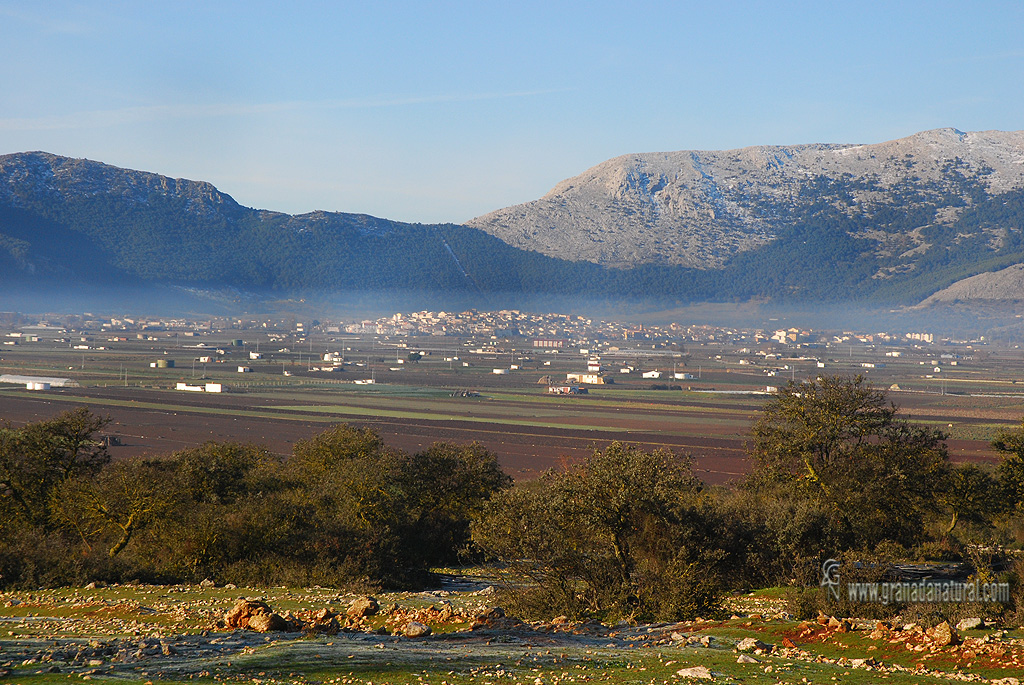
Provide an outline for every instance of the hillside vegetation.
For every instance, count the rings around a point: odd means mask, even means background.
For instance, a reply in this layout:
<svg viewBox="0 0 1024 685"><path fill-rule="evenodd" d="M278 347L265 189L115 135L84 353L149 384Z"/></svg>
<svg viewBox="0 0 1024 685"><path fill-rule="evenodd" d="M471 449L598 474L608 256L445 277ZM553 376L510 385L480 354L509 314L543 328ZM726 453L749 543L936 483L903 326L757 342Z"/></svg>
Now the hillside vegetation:
<svg viewBox="0 0 1024 685"><path fill-rule="evenodd" d="M652 222L636 240L637 254L602 264L588 261L570 248L579 237L557 221L550 226L565 248L539 253L531 241L507 243L501 231L448 224L406 224L364 215L318 212L295 216L243 207L210 185L37 152L0 157L0 282L4 284L109 285L154 283L237 288L255 292L418 290L423 292L552 294L664 299L676 302L770 300L786 302L844 301L914 304L964 278L1024 262L1024 190L988 168L953 159L912 183L843 173L802 178L785 204L748 187L745 213L763 230L748 241L738 241L694 219L688 226L710 251L702 261L651 259L639 249L652 240L669 246L675 242ZM905 168L925 163L915 157Z"/></svg>

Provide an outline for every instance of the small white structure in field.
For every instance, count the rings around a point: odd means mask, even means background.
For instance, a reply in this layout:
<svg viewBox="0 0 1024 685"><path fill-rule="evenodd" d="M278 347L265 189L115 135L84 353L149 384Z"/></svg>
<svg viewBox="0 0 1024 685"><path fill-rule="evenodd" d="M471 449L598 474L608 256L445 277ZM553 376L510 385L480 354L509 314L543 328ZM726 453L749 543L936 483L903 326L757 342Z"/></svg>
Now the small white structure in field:
<svg viewBox="0 0 1024 685"><path fill-rule="evenodd" d="M642 377L646 379L660 379L663 374L659 371L655 370L656 371L650 371L642 373Z"/></svg>
<svg viewBox="0 0 1024 685"><path fill-rule="evenodd" d="M207 383L205 386L205 391L213 393L220 393L224 390L222 384L218 383Z"/></svg>
<svg viewBox="0 0 1024 685"><path fill-rule="evenodd" d="M248 373L252 372L252 371L251 367L245 366L238 366L236 370L240 373Z"/></svg>
<svg viewBox="0 0 1024 685"><path fill-rule="evenodd" d="M10 374L0 375L0 383L8 383L12 384L23 385L28 389L43 390L52 388L69 387L80 387L78 381L68 378L29 376ZM48 386L48 387L27 388L29 383Z"/></svg>

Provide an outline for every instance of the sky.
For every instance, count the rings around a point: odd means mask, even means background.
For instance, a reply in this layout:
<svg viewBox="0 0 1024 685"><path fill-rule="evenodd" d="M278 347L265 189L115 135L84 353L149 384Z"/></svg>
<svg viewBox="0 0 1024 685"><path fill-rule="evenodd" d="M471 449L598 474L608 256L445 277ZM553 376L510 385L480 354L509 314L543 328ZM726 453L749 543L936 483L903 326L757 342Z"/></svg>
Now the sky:
<svg viewBox="0 0 1024 685"><path fill-rule="evenodd" d="M462 222L492 210L541 197L560 181L617 155L651 151L728 149L761 144L876 143L943 126L968 130L1024 130L1024 2L887 2L555 2L427 2L284 2L0 0L0 154L37 150L211 183L244 205L296 214L317 210L356 212L407 222Z"/></svg>

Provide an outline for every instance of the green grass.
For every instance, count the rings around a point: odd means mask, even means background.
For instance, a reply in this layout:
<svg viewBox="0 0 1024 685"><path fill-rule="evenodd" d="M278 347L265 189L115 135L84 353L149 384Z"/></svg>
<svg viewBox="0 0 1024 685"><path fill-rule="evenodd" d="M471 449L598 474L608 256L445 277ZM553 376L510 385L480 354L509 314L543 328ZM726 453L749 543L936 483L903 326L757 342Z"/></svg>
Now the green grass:
<svg viewBox="0 0 1024 685"><path fill-rule="evenodd" d="M48 663L21 665L22 656L35 650L86 644L90 636L105 640L125 636L131 639L156 633L203 646L223 637L248 645L243 649L189 653L188 657L155 658L133 663L107 663L92 680L122 683L222 683L226 682L367 685L399 684L570 685L599 682L652 685L687 682L675 674L682 668L703 665L716 674L716 682L757 683L940 683L960 673L994 679L1016 674L1013 668L982 664L970 669L943 650L931 657L869 639L863 631L830 635L827 641L797 638L798 622L771 618L771 607L779 607L785 588L770 588L732 598L733 611L766 608L763 619L742 618L682 624L652 633L642 628L612 627L609 636L577 636L563 640L542 632L482 634L465 630L466 624L437 625L436 636L416 640L356 633L310 637L281 634L262 635L215 632L204 638L198 634L207 613L216 615L232 605L238 596L262 597L277 611L330 607L341 612L353 596L332 588L202 588L194 586L119 586L93 590L74 588L0 594L0 617L19 619L31 615L85 619L104 608L93 624L75 624L87 629L57 635L41 622L0 621L0 660L18 663L3 682L51 685L81 679L72 673L84 671L57 660L61 673L38 674ZM405 593L377 594L382 604L395 602L408 609L421 609L444 600L465 609L484 605L488 599L465 593ZM733 641L752 636L779 646L785 636L795 640L800 649L757 655L758 664L738 664ZM663 642L670 630L693 636L708 635L714 638L713 648ZM873 657L888 667L885 672L851 667L848 659ZM121 622L135 621L135 631L118 632ZM183 608L193 612L184 623L176 618ZM918 663L925 663L928 672L918 672ZM14 598L24 604L6 606ZM384 623L378 616L371 627Z"/></svg>

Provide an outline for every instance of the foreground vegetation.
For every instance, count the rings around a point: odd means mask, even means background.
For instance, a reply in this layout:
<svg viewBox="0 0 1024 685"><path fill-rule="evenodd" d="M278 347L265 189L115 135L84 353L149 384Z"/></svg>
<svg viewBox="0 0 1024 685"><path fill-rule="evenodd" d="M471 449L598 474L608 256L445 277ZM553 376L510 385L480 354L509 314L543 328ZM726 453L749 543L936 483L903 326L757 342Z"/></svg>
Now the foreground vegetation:
<svg viewBox="0 0 1024 685"><path fill-rule="evenodd" d="M355 596L332 588L216 588L192 586L121 585L95 589L71 588L0 593L0 615L7 630L0 638L0 680L17 683L67 683L70 677L126 683L223 682L382 684L420 682L434 685L472 683L642 683L689 682L679 671L706 667L718 682L768 683L845 682L937 683L1016 676L1024 651L1020 631L965 630L961 646L932 650L923 634L910 629L874 636L872 623L859 623L854 631L843 632L785 617L781 600L772 592L728 598L726 608L735 618L640 626L607 626L591 623L486 624L476 619L494 599L484 590L379 593L382 612L358 622L344 616ZM331 635L229 631L214 626L215 619L233 606L239 593L259 596L276 609L302 615L325 608L337 613L349 631ZM435 632L428 638L408 638L397 635L408 615L426 620ZM741 642L749 637L761 642L756 646L737 660Z"/></svg>
<svg viewBox="0 0 1024 685"><path fill-rule="evenodd" d="M818 585L824 559L846 561L844 579L885 579L895 561L963 561L974 578L1012 582L1011 602L981 606L843 606L847 614L890 616L910 608L935 621L971 611L1013 623L1024 617L1024 591L1013 556L1024 538L1024 430L1003 432L992 444L1006 456L996 470L949 462L942 432L905 421L883 393L860 378L826 377L780 389L754 426L750 448L755 471L735 488L708 488L696 478L686 457L616 443L571 467L515 486L483 447L437 443L414 455L390 448L373 431L340 425L297 445L286 460L251 444L211 443L159 457L138 457L111 462L98 439L106 421L82 408L42 422L0 429L0 585L10 588L79 585L89 581L198 582L205 579L231 584L415 588L430 582L430 568L469 561L489 560L505 606L520 617L646 621L719 616L728 593L757 587ZM793 592L788 602L794 616L838 612L821 592Z"/></svg>

